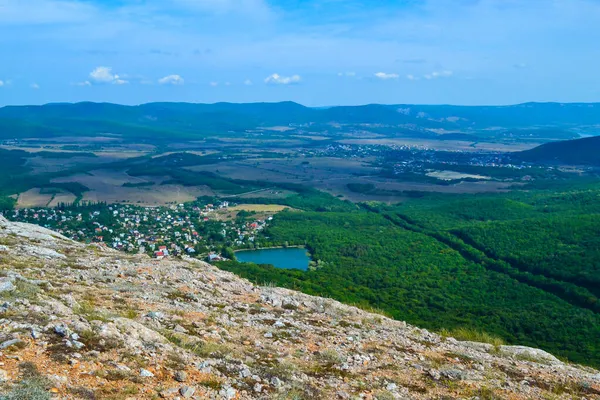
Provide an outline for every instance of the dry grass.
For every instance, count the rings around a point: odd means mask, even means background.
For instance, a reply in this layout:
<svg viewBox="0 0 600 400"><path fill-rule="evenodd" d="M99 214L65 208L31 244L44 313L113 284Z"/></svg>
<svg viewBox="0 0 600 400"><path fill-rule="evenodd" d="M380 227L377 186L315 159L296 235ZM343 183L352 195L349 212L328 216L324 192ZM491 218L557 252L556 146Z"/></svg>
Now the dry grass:
<svg viewBox="0 0 600 400"><path fill-rule="evenodd" d="M451 330L444 329L440 331L440 335L444 337L452 337L460 341L467 341L485 343L493 345L497 349L506 343L501 338L476 329L466 328L458 328Z"/></svg>
<svg viewBox="0 0 600 400"><path fill-rule="evenodd" d="M230 211L238 211L259 212L279 212L289 208L290 207L280 205L272 204L242 204L229 208Z"/></svg>

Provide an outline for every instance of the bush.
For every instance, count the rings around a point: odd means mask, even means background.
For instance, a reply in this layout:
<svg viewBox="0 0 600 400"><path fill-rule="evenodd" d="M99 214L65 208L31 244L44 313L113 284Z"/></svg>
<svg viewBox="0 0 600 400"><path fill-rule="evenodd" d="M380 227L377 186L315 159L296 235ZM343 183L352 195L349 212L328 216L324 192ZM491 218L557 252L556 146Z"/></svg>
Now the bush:
<svg viewBox="0 0 600 400"><path fill-rule="evenodd" d="M20 366L21 380L16 387L15 387L9 392L0 396L0 400L50 400L52 397L48 391L49 381L43 376L39 372L34 364L30 363L22 363Z"/></svg>

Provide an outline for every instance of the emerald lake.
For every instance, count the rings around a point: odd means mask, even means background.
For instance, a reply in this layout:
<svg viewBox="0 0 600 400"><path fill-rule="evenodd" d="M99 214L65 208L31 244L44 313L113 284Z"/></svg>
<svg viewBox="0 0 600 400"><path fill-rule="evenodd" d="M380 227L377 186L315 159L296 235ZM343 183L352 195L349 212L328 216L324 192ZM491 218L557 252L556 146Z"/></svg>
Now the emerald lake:
<svg viewBox="0 0 600 400"><path fill-rule="evenodd" d="M297 269L305 271L308 269L310 258L305 248L275 248L273 249L247 250L237 251L235 254L238 261L243 262L248 262L258 264L270 264L281 269Z"/></svg>

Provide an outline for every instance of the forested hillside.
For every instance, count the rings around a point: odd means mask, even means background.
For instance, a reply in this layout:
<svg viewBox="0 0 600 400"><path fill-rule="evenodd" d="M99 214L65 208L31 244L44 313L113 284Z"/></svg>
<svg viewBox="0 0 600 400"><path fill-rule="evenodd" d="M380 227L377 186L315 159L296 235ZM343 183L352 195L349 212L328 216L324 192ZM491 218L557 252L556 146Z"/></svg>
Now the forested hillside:
<svg viewBox="0 0 600 400"><path fill-rule="evenodd" d="M392 105L373 104L360 106L345 106L318 108L310 108L293 102L236 104L232 103L199 104L191 103L150 103L137 106L127 106L115 104L83 102L74 104L61 103L38 106L11 106L0 108L0 139L31 138L43 138L70 135L81 136L86 135L119 136L124 139L134 139L140 141L178 139L182 140L197 139L207 135L240 132L262 127L279 126L298 127L321 126L331 134L339 124L363 126L368 123L369 128L387 136L442 137L446 140L478 140L474 133L482 137L497 136L503 138L543 138L549 140L576 138L584 127L600 124L600 115L597 111L599 104L576 104L531 103L499 107L475 106L452 106L438 105L428 106L404 104ZM435 130L461 130L453 136L438 135Z"/></svg>
<svg viewBox="0 0 600 400"><path fill-rule="evenodd" d="M434 329L468 327L500 336L509 342L538 346L573 361L600 366L600 350L597 339L600 334L600 310L599 293L600 272L599 231L600 191L594 185L576 189L526 192L493 195L434 195L396 206L365 204L362 210L342 212L285 212L278 214L260 242L264 246L284 244L306 245L313 257L313 269L308 272L279 270L272 267L227 262L220 266L260 283L271 282L313 294L329 296L343 301L381 309L394 317Z"/></svg>
<svg viewBox="0 0 600 400"><path fill-rule="evenodd" d="M527 161L540 163L540 162L575 165L589 165L600 166L600 137L590 137L581 139L544 144L535 148L516 155L516 158Z"/></svg>

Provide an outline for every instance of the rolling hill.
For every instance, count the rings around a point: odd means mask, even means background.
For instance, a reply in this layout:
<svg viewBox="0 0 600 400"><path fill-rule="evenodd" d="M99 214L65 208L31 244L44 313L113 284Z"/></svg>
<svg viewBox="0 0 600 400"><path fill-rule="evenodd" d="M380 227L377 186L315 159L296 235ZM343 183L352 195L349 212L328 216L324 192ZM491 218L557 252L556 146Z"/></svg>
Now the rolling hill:
<svg viewBox="0 0 600 400"><path fill-rule="evenodd" d="M578 132L600 123L600 104L531 103L509 106L394 105L373 104L358 106L342 106L322 108L311 108L293 102L236 104L232 103L199 104L187 103L151 103L134 106L128 106L106 103L57 103L38 106L9 106L0 108L0 139L52 137L68 135L100 135L109 133L139 140L146 138L179 138L184 139L197 138L203 135L245 131L263 127L278 126L304 127L325 124L331 128L331 124L346 125L360 125L361 129L386 127L385 136L411 135L413 130L417 137L423 137L423 129L435 136L434 130L458 131L479 136L509 138L541 138L549 140L566 139L579 137Z"/></svg>
<svg viewBox="0 0 600 400"><path fill-rule="evenodd" d="M520 160L532 162L538 162L577 165L589 165L600 166L600 137L590 137L581 139L548 143L544 144L533 149L522 152L516 155Z"/></svg>

